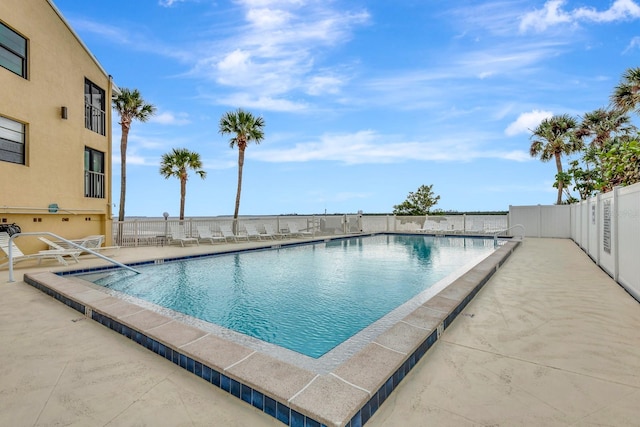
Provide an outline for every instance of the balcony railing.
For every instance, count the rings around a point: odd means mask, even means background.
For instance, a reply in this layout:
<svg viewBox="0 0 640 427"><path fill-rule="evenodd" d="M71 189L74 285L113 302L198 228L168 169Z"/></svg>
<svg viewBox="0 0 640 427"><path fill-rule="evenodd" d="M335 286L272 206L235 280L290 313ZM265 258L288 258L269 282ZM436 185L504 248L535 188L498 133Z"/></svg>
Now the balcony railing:
<svg viewBox="0 0 640 427"><path fill-rule="evenodd" d="M98 108L89 104L85 104L85 127L93 131L102 135L105 135L105 111Z"/></svg>
<svg viewBox="0 0 640 427"><path fill-rule="evenodd" d="M89 171L85 171L85 182L84 189L85 197L96 198L105 198L105 174L103 173Z"/></svg>

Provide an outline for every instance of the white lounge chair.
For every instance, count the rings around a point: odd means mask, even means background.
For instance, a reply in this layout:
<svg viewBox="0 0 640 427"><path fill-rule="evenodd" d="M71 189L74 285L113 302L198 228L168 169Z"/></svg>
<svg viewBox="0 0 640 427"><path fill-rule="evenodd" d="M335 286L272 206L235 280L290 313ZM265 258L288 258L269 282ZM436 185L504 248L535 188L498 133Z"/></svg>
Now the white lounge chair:
<svg viewBox="0 0 640 427"><path fill-rule="evenodd" d="M187 236L183 225L170 225L171 233L171 241L179 241L183 247L185 243L192 242L199 246L198 238L192 237Z"/></svg>
<svg viewBox="0 0 640 427"><path fill-rule="evenodd" d="M245 228L247 235L249 239L254 238L258 240L262 240L263 237L274 239L274 237L273 236L268 234L259 233L255 225L253 224L245 224Z"/></svg>
<svg viewBox="0 0 640 427"><path fill-rule="evenodd" d="M39 241L40 240L47 245L52 250L59 251L65 254L62 256L69 256L73 258L77 264L79 261L78 257L82 251L76 248L66 248L61 246L56 243L51 241L44 237L39 237Z"/></svg>
<svg viewBox="0 0 640 427"><path fill-rule="evenodd" d="M267 226L263 224L262 227L264 229L264 233L260 233L260 236L265 238L275 240L276 237L274 233L271 233L268 229L267 231Z"/></svg>
<svg viewBox="0 0 640 427"><path fill-rule="evenodd" d="M102 246L105 236L103 235L90 235L77 239L68 239L69 241L78 245L96 252L104 253L107 252L109 256L113 256L118 253L120 246ZM54 241L52 242L45 238L39 238L41 240L49 245L50 249L79 249L75 246L71 245L65 241ZM82 253L87 251L81 251Z"/></svg>
<svg viewBox="0 0 640 427"><path fill-rule="evenodd" d="M13 263L15 263L30 259L37 259L39 265L43 259L56 259L60 264L69 265L64 258L64 256L69 254L65 251L53 250L44 250L37 253L29 254L24 254L14 242L9 243L10 241L10 237L8 233L4 232L0 232L0 249L6 254L7 259L9 255L9 247L11 247L11 254ZM8 260L0 265L0 268L9 264Z"/></svg>
<svg viewBox="0 0 640 427"><path fill-rule="evenodd" d="M225 240L230 239L236 242L240 239L245 239L248 241L249 239L247 235L240 235L234 234L231 228L231 226L227 225L220 225L220 231Z"/></svg>
<svg viewBox="0 0 640 427"><path fill-rule="evenodd" d="M264 224L263 226L265 230L265 236L271 236L272 239L279 238L283 238L288 236L288 233L276 232L272 224Z"/></svg>
<svg viewBox="0 0 640 427"><path fill-rule="evenodd" d="M289 222L288 225L288 229L291 235L294 236L307 237L314 236L312 235L314 234L309 231L302 231L299 229L297 224L293 222Z"/></svg>
<svg viewBox="0 0 640 427"><path fill-rule="evenodd" d="M225 237L213 235L212 231L211 230L208 226L197 226L198 235L200 241L204 240L205 241L210 241L212 245L213 244L217 241L222 242L226 241Z"/></svg>

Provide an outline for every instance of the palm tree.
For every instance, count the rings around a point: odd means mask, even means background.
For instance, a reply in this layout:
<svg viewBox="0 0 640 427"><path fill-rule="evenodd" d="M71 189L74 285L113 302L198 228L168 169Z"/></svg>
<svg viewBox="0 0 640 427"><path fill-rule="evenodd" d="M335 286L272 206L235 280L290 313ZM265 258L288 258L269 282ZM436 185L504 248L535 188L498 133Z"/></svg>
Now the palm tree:
<svg viewBox="0 0 640 427"><path fill-rule="evenodd" d="M264 134L263 130L265 123L263 117L257 117L241 109L235 111L225 113L220 120L219 127L219 131L222 135L229 134L235 135L230 140L230 147L233 148L237 145L239 151L238 156L238 181L233 224L234 229L234 233L237 233L237 222L239 210L241 193L243 168L245 151L248 143L252 141L258 144L264 139Z"/></svg>
<svg viewBox="0 0 640 427"><path fill-rule="evenodd" d="M610 141L612 137L618 134L625 135L629 135L636 130L635 126L631 123L630 117L624 112L618 109L600 109L585 114L576 131L576 135L584 141L585 138L591 138L590 145L594 145L600 149L604 148L606 144Z"/></svg>
<svg viewBox="0 0 640 427"><path fill-rule="evenodd" d="M142 122L146 122L155 112L155 107L151 104L146 103L137 89L132 90L125 88L120 88L120 92L113 100L113 107L118 113L120 117L121 133L120 153L121 155L121 183L120 200L118 221L124 221L125 211L126 187L126 155L128 139L128 135L131 127L131 123L135 120Z"/></svg>
<svg viewBox="0 0 640 427"><path fill-rule="evenodd" d="M544 162L555 159L558 174L557 182L558 192L556 204L562 204L562 192L564 188L563 171L561 157L563 154L568 155L574 153L582 148L582 143L575 133L577 125L576 119L566 114L554 116L543 120L532 132L531 139L533 139L530 149L530 155L533 157L539 157Z"/></svg>
<svg viewBox="0 0 640 427"><path fill-rule="evenodd" d="M615 87L611 100L615 107L624 112L634 111L640 115L640 67L628 69L623 75L623 80L619 85Z"/></svg>
<svg viewBox="0 0 640 427"><path fill-rule="evenodd" d="M206 176L206 172L202 168L202 163L199 154L183 148L179 149L174 148L171 152L163 155L161 160L160 173L165 179L172 177L177 177L180 181L180 189L181 193L180 206L180 220L184 220L184 212L186 192L186 185L188 178L188 170L193 169L203 180Z"/></svg>

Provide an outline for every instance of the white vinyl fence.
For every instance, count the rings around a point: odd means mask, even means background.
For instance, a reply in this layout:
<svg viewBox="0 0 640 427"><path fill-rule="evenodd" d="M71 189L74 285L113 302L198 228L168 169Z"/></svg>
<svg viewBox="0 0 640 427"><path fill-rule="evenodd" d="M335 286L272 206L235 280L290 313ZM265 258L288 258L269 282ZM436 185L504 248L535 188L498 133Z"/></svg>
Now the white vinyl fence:
<svg viewBox="0 0 640 427"><path fill-rule="evenodd" d="M523 224L528 237L544 237L571 238L606 272L640 302L640 183L630 186L617 188L612 191L572 205L536 206L510 206L509 215L511 224Z"/></svg>
<svg viewBox="0 0 640 427"><path fill-rule="evenodd" d="M241 217L238 221L239 234L245 233L245 225L252 224L259 232L264 233L266 223L276 232L287 233L292 223L301 231L316 236L345 235L363 233L392 232L423 232L432 234L489 235L499 234L506 235L503 231L508 228L507 215L442 215L410 217L406 216L349 214L351 215L313 215L267 216ZM143 218L131 219L121 222L114 221L112 231L113 242L119 246L128 247L163 245L170 242L172 226L183 226L187 237L198 237L198 227L207 227L213 234L219 234L221 225L233 226L233 217L200 217L181 220L173 218Z"/></svg>

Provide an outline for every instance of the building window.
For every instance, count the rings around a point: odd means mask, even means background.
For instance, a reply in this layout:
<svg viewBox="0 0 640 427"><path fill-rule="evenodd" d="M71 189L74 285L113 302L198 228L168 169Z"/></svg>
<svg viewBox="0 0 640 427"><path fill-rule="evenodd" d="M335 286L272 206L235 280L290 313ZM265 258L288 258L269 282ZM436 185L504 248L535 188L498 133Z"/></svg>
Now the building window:
<svg viewBox="0 0 640 427"><path fill-rule="evenodd" d="M105 91L87 79L85 79L84 91L85 95L85 127L93 131L102 135L105 135Z"/></svg>
<svg viewBox="0 0 640 427"><path fill-rule="evenodd" d="M84 189L85 197L96 198L105 198L105 185L104 162L104 153L87 147L85 147L84 163L85 163L84 171L85 177L85 182Z"/></svg>
<svg viewBox="0 0 640 427"><path fill-rule="evenodd" d="M0 22L0 66L24 78L27 78L27 40Z"/></svg>
<svg viewBox="0 0 640 427"><path fill-rule="evenodd" d="M25 164L25 125L21 123L11 120L5 117L0 116L0 161L10 162L20 164Z"/></svg>

